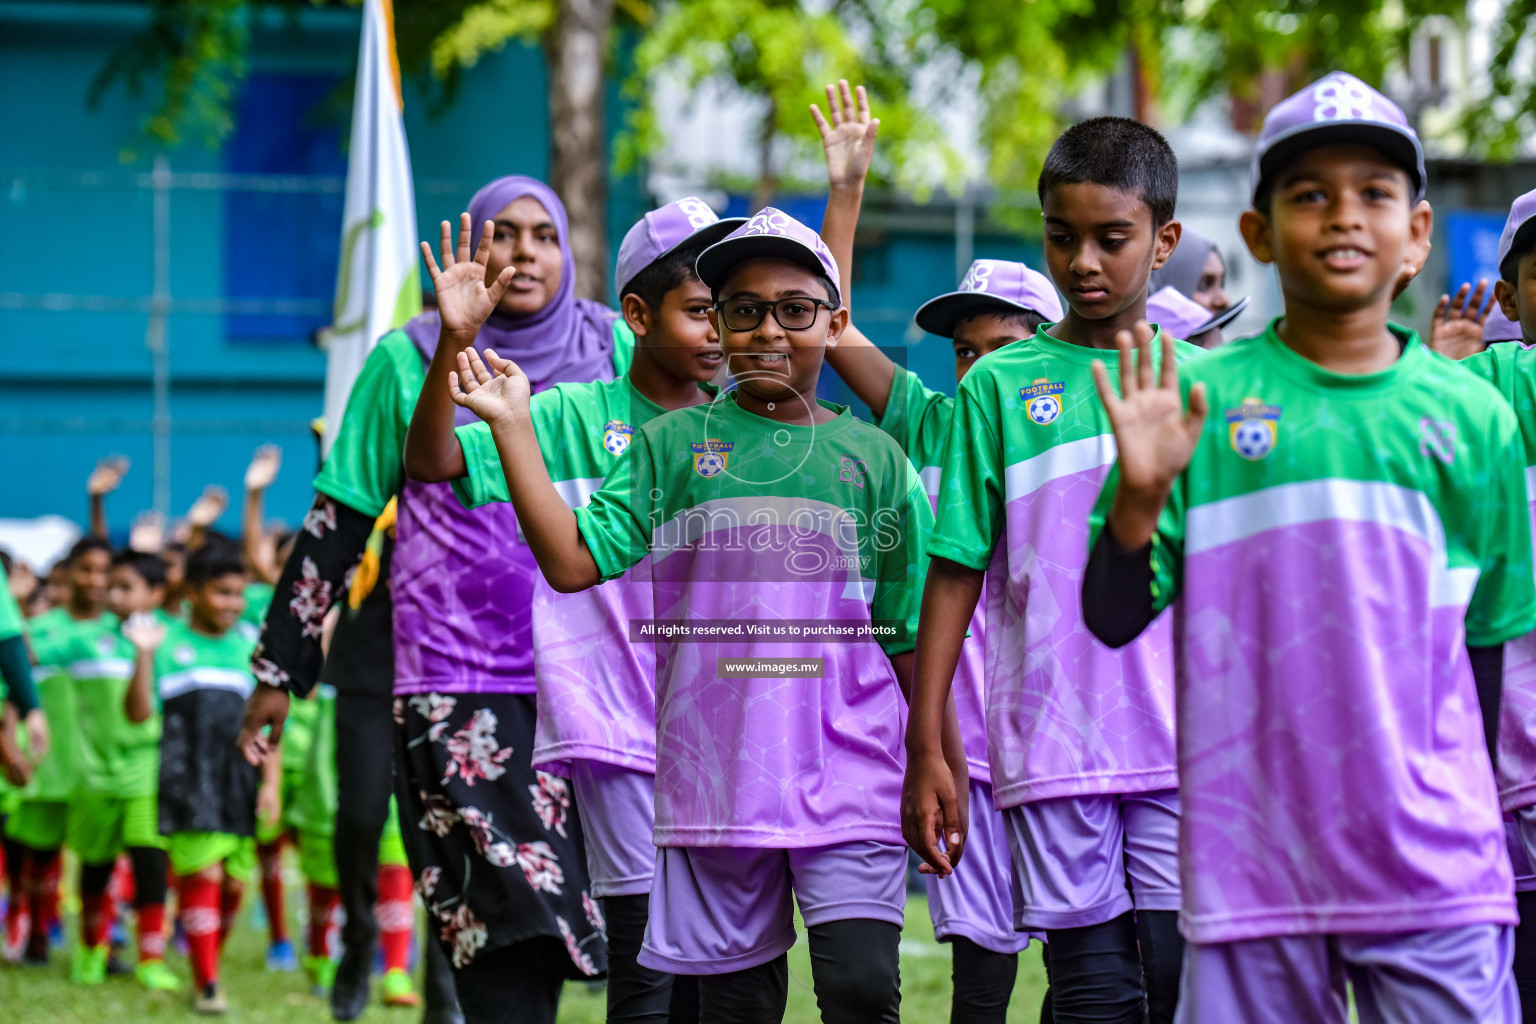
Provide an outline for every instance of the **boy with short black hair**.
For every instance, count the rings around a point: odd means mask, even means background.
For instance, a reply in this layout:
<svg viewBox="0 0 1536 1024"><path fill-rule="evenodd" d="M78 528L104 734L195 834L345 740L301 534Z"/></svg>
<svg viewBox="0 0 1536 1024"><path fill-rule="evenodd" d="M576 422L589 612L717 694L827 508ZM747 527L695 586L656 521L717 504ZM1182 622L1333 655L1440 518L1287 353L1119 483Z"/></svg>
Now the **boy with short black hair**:
<svg viewBox="0 0 1536 1024"><path fill-rule="evenodd" d="M249 664L253 643L236 628L244 608L245 571L238 548L214 541L194 550L186 559L185 584L188 614L185 622L140 614L123 627L123 634L136 648L133 676L123 702L130 722L148 722L158 709L162 717L158 787L158 826L167 843L171 867L178 877L181 916L194 977L193 1008L200 1014L223 1014L228 1006L219 984L219 950L234 922L246 878L254 864L254 834L257 816L276 817L279 761L270 757L261 771L245 762L237 746L244 701L255 684Z"/></svg>
<svg viewBox="0 0 1536 1024"><path fill-rule="evenodd" d="M126 849L133 869L139 949L136 977L147 989L175 991L182 985L164 963L164 910L168 864L157 818L159 720L131 723L124 713L124 700L133 673L134 647L120 634L120 624L136 613L157 616L164 599L165 565L158 555L125 550L112 555L107 602L111 614L62 632L36 646L40 660L62 666L70 680L74 696L79 747L79 785L67 819L67 842L80 861L81 925L71 975L78 984L101 984L108 969L108 931L113 920L109 887L117 859Z"/></svg>
<svg viewBox="0 0 1536 1024"><path fill-rule="evenodd" d="M655 658L650 643L629 643L629 622L654 617L648 561L605 586L574 594L560 594L540 579L533 603L537 722L532 760L544 800L562 801L570 778L584 835L592 898L601 900L609 946L608 1008L611 1019L667 1019L672 1000L673 976L638 964L656 860L652 839L656 761ZM620 247L615 275L623 317L637 339L628 373L610 382L563 383L534 396L529 407L553 483L572 508L583 506L626 450L637 428L670 410L706 404L718 393L709 383L723 363L718 336L709 319L710 293L693 270L700 253L744 222L743 218L720 220L704 201L690 196L649 212L628 231ZM453 478L456 492L468 508L510 499L492 430L478 420L454 430L451 417L430 422L421 404L406 444L410 470L431 482ZM491 309L483 266L473 261L460 272L447 266L433 278L444 315L452 318L467 299L470 320Z"/></svg>
<svg viewBox="0 0 1536 1024"><path fill-rule="evenodd" d="M80 743L74 694L65 666L52 662L39 664L34 671L37 691L51 734L47 755L42 758L6 823L6 835L19 859L16 891L26 893L26 901L14 901L8 911L7 957L38 965L48 960L49 922L57 915L59 856L65 840L69 806L78 784ZM39 647L45 651L78 627L93 628L102 617L106 604L112 547L104 538L88 536L75 543L63 561L67 591L64 602L28 622L28 635L36 657Z"/></svg>
<svg viewBox="0 0 1536 1024"><path fill-rule="evenodd" d="M1347 979L1361 1021L1518 1021L1520 1008L1510 973L1514 890L1491 767L1504 644L1536 628L1527 497L1516 417L1488 384L1429 352L1414 333L1388 323L1392 294L1405 269L1421 266L1431 240L1422 147L1401 110L1357 78L1336 71L1277 105L1265 119L1253 159L1253 203L1239 224L1252 255L1277 268L1286 311L1262 335L1229 344L1180 371L1165 362L1156 383L1148 331L1121 338L1121 398L1101 366L1095 374L1119 444L1118 463L1094 510L1096 541L1082 596L1087 624L1109 644L1125 643L1173 599L1182 602L1176 626L1184 934L1189 938L1179 1010L1180 1022L1348 1021Z"/></svg>
<svg viewBox="0 0 1536 1024"><path fill-rule="evenodd" d="M953 971L951 1022L977 1024L1004 1021L1018 972L1018 956L1032 936L1014 930L1010 852L1001 815L994 809L987 751L984 674L984 618L979 607L971 621L952 689L969 772L969 837L964 865L943 881L926 875L929 911L937 940L952 944ZM980 358L1036 333L1040 326L1062 319L1060 300L1049 279L1021 263L980 258L973 263L958 290L930 299L915 314L918 327L952 341L957 381L962 381ZM931 502L938 503L941 456L955 408L954 399L928 388L918 376L893 361L851 324L826 357L852 391L870 407L875 423L896 439L918 470ZM830 121L814 106L811 111L821 133L829 174L829 197L822 233L845 281L851 278L854 236L878 121L872 117L863 86L852 93L844 80L827 88ZM845 288L843 303L852 310L852 299Z"/></svg>
<svg viewBox="0 0 1536 1024"><path fill-rule="evenodd" d="M787 995L787 950L794 940L790 896L797 896L810 934L814 982L824 1021L898 1021L898 944L904 898L905 853L895 828L900 772L899 731L923 546L932 513L915 472L890 437L813 398L825 348L836 343L846 325L833 259L817 234L771 207L699 255L696 271L715 301L709 312L738 387L706 406L669 412L635 429L625 455L585 506L572 512L550 481L527 407L528 380L514 364L498 362L499 376L462 354L453 397L489 423L517 514L546 579L557 590L574 593L619 576L650 554L654 613L661 628L734 631L733 638L638 635L657 644L656 864L642 966L699 976L702 1018L780 1020ZM847 642L796 639L831 620L848 630ZM949 749L962 779L966 770L951 719ZM750 628L785 631L756 640Z"/></svg>
<svg viewBox="0 0 1536 1024"><path fill-rule="evenodd" d="M1015 928L1046 932L1050 946L1052 1009L1056 1020L1169 1021L1177 1001L1181 941L1176 928L1179 802L1174 754L1173 663L1166 615L1135 647L1113 652L1091 636L1082 621L1077 591L1088 559L1087 515L1117 451L1108 420L1091 391L1090 364L1113 353L1116 334L1144 318L1149 278L1178 244L1176 159L1156 130L1125 118L1100 117L1071 126L1052 146L1039 179L1047 269L1069 308L1061 320L975 364L959 388L946 448L916 666L902 821L908 840L932 869L947 877L964 847L961 801L939 752L939 711L951 689L969 622L984 588L988 752L995 806L1003 813L1017 888ZM1166 356L1182 359L1199 351L1169 338Z"/></svg>

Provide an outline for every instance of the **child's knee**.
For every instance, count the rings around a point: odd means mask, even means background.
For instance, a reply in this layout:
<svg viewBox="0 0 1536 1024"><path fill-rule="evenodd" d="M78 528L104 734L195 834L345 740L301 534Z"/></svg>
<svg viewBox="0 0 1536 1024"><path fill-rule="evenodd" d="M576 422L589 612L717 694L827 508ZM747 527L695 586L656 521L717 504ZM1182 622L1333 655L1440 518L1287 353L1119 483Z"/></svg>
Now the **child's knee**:
<svg viewBox="0 0 1536 1024"><path fill-rule="evenodd" d="M867 919L852 919L809 926L808 931L816 997L824 1020L829 1024L859 1021L898 1021L900 1002L899 942L901 929L893 923Z"/></svg>

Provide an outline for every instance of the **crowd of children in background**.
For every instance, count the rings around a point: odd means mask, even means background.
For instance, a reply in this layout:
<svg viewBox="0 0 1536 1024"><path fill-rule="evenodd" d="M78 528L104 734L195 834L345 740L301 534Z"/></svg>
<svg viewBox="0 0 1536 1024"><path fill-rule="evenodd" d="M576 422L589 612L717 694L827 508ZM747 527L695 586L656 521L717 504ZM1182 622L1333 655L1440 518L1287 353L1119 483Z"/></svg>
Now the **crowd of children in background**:
<svg viewBox="0 0 1536 1024"><path fill-rule="evenodd" d="M74 981L95 985L114 970L113 922L133 910L141 984L180 989L165 957L171 891L199 1012L223 1012L218 959L248 877L259 868L272 969L294 969L282 887L283 843L296 840L310 895L305 968L318 988L336 985L338 715L324 660L339 601L358 611L389 580L394 792L378 870L386 1003L410 1005L411 874L471 1024L554 1021L563 979L607 975L609 1020L721 1024L782 1019L798 902L824 1022L900 1021L899 949L909 856L921 858L935 937L952 945L954 1024L1004 1021L1024 948L1045 943L1048 1022L1321 1022L1368 1021L1536 1021L1536 590L1529 481L1536 448L1536 191L1514 200L1498 252L1500 279L1441 298L1428 342L1388 322L1391 303L1426 263L1432 227L1422 146L1400 109L1361 81L1336 71L1277 105L1259 133L1242 233L1251 255L1277 269L1285 314L1257 336L1223 344L1221 334L1247 305L1226 295L1223 254L1177 221L1178 162L1155 129L1120 117L1072 125L1043 160L1043 270L987 258L915 311L918 326L953 345L958 393L951 399L864 337L852 296L857 218L879 127L862 90L830 86L821 131L831 192L820 233L775 208L727 221L692 196L646 214L618 251L619 312L576 298L564 210L547 185L519 176L489 182L427 257L435 308L382 339L361 374L301 531L268 531L261 497L279 468L271 447L250 463L241 542L213 531L226 499L206 491L177 537L146 517L114 551L103 506L128 467L107 459L89 479L92 531L40 580L15 565L0 613L8 960L46 961L66 846L79 864ZM871 411L872 424L815 397L825 361Z"/></svg>

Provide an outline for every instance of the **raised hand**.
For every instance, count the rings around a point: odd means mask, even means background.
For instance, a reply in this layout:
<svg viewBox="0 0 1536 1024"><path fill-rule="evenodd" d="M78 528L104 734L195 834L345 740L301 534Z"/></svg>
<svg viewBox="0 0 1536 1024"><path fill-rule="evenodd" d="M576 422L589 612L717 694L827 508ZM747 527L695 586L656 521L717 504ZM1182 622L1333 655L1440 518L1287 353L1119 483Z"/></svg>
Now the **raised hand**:
<svg viewBox="0 0 1536 1024"><path fill-rule="evenodd" d="M451 224L446 220L441 223L442 266L435 260L430 244L424 241L420 243L437 297L439 315L444 332L472 339L496 307L514 275L513 267L504 268L494 280L486 282L487 268L494 225L489 221L485 221L478 246L471 257L470 248L471 231L470 214L461 213L457 252L451 246Z"/></svg>
<svg viewBox="0 0 1536 1024"><path fill-rule="evenodd" d="M869 168L880 121L871 117L867 94L862 85L851 91L847 80L840 80L837 85L826 85L830 123L815 103L809 108L821 136L831 188L836 189L862 185Z"/></svg>
<svg viewBox="0 0 1536 1024"><path fill-rule="evenodd" d="M273 444L266 444L257 449L246 471L244 485L247 491L264 491L272 485L280 468L282 455L280 448Z"/></svg>
<svg viewBox="0 0 1536 1024"><path fill-rule="evenodd" d="M1483 335L1484 324L1495 300L1486 279L1481 279L1473 292L1471 282L1462 284L1454 298L1442 294L1433 315L1429 342L1431 349L1450 358L1459 360L1484 350Z"/></svg>
<svg viewBox="0 0 1536 1024"><path fill-rule="evenodd" d="M87 482L87 490L90 497L101 497L116 491L130 468L130 460L120 455L112 455L98 461Z"/></svg>
<svg viewBox="0 0 1536 1024"><path fill-rule="evenodd" d="M140 652L148 653L156 651L164 641L166 633L165 625L150 613L136 613L129 616L121 628L122 635Z"/></svg>
<svg viewBox="0 0 1536 1024"><path fill-rule="evenodd" d="M160 512L149 510L140 513L135 519L130 530L128 545L131 550L146 553L158 553L163 550L165 539L165 518Z"/></svg>
<svg viewBox="0 0 1536 1024"><path fill-rule="evenodd" d="M208 485L189 510L187 520L193 529L205 529L217 521L228 507L228 496L224 489L216 485Z"/></svg>
<svg viewBox="0 0 1536 1024"><path fill-rule="evenodd" d="M1096 360L1091 367L1097 390L1110 420L1118 450L1119 485L1109 519L1115 540L1123 547L1134 550L1149 542L1175 479L1189 463L1199 441L1207 410L1204 383L1196 383L1190 390L1187 410L1181 396L1173 339L1164 333L1160 379L1153 371L1151 342L1154 333L1146 321L1138 321L1134 332L1120 331L1116 339L1120 365L1120 392L1117 396L1104 363Z"/></svg>
<svg viewBox="0 0 1536 1024"><path fill-rule="evenodd" d="M487 423L510 417L528 415L531 386L526 375L510 360L501 359L493 350L486 349L483 361L473 348L467 348L457 355L458 370L450 377L450 390L455 403L470 410Z"/></svg>

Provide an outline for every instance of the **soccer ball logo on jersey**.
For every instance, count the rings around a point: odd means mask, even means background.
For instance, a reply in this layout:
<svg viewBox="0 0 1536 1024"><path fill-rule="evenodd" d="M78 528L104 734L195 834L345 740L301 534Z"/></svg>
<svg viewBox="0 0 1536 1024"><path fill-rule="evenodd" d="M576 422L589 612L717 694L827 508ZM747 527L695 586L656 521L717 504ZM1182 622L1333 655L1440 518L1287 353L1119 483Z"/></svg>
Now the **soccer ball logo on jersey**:
<svg viewBox="0 0 1536 1024"><path fill-rule="evenodd" d="M1245 398L1240 407L1226 410L1225 417L1228 424L1231 447L1246 460L1255 461L1265 458L1272 450L1277 440L1278 424L1283 407L1269 405L1255 398Z"/></svg>
<svg viewBox="0 0 1536 1024"><path fill-rule="evenodd" d="M707 479L718 476L726 470L730 453L735 443L708 438L705 442L691 444L694 455L693 463L695 472Z"/></svg>
<svg viewBox="0 0 1536 1024"><path fill-rule="evenodd" d="M1060 396L1064 390L1065 385L1061 383L1054 383L1043 377L1037 379L1029 386L1020 389L1020 397L1025 403L1026 414L1033 423L1040 425L1048 425L1058 417L1062 408Z"/></svg>
<svg viewBox="0 0 1536 1024"><path fill-rule="evenodd" d="M610 420L604 425L603 447L612 455L619 456L626 450L630 443L634 430L629 424L614 420Z"/></svg>
<svg viewBox="0 0 1536 1024"><path fill-rule="evenodd" d="M174 661L178 664L184 666L189 666L195 661L195 653L191 647L187 645L181 645L174 651L172 656Z"/></svg>

